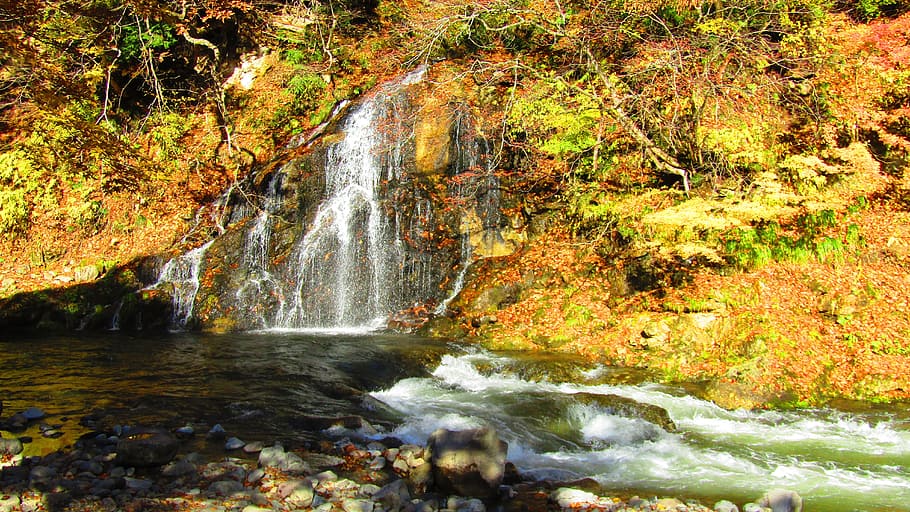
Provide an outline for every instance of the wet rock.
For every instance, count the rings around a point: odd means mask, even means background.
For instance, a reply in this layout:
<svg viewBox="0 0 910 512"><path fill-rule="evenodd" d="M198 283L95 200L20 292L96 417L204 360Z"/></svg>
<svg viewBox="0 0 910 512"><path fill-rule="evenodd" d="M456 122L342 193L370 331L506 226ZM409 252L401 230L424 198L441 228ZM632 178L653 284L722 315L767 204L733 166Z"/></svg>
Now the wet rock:
<svg viewBox="0 0 910 512"><path fill-rule="evenodd" d="M261 451L263 448L263 443L258 441L248 443L243 446L243 452L249 454L262 452Z"/></svg>
<svg viewBox="0 0 910 512"><path fill-rule="evenodd" d="M432 471L436 488L443 492L469 497L492 497L496 495L503 478L506 453L508 444L500 440L495 430L488 427L461 431L452 431L444 429L437 430L430 435L427 445L427 455L432 465Z"/></svg>
<svg viewBox="0 0 910 512"><path fill-rule="evenodd" d="M244 447L246 443L236 437L231 437L226 440L225 446L225 450L231 451L239 449Z"/></svg>
<svg viewBox="0 0 910 512"><path fill-rule="evenodd" d="M117 460L119 464L127 466L143 467L160 466L170 462L176 454L180 444L177 439L166 431L158 429L141 429L120 440L117 444Z"/></svg>
<svg viewBox="0 0 910 512"><path fill-rule="evenodd" d="M28 418L22 413L17 413L10 417L8 421L6 426L8 430L13 431L20 431L25 429L29 422Z"/></svg>
<svg viewBox="0 0 910 512"><path fill-rule="evenodd" d="M207 434L208 439L218 440L226 438L226 432L224 428L220 424L216 424L211 428Z"/></svg>
<svg viewBox="0 0 910 512"><path fill-rule="evenodd" d="M769 508L774 512L802 512L802 499L800 495L794 491L780 489L776 489L768 492L757 502L760 506Z"/></svg>
<svg viewBox="0 0 910 512"><path fill-rule="evenodd" d="M676 432L676 426L665 409L658 406L644 403L622 396L610 394L576 393L571 397L584 404L592 404L603 408L611 414L625 417L642 419L658 426L668 432Z"/></svg>
<svg viewBox="0 0 910 512"><path fill-rule="evenodd" d="M4 438L0 438L0 455L16 455L22 452L23 448L22 442L18 439L14 438L8 439Z"/></svg>
<svg viewBox="0 0 910 512"><path fill-rule="evenodd" d="M195 431L193 427L188 425L175 429L175 435L180 439L186 439L191 438L195 435Z"/></svg>
<svg viewBox="0 0 910 512"><path fill-rule="evenodd" d="M43 410L37 407L30 407L21 413L27 420L32 421L44 418L46 414Z"/></svg>

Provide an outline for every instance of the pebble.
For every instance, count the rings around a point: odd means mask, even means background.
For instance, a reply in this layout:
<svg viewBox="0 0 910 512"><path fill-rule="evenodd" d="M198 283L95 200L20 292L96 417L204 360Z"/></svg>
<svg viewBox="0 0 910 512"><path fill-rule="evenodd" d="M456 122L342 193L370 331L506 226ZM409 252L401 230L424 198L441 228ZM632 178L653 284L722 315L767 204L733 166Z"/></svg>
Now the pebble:
<svg viewBox="0 0 910 512"><path fill-rule="evenodd" d="M226 437L226 432L224 428L219 424L215 424L209 431L206 436L211 439L220 439Z"/></svg>
<svg viewBox="0 0 910 512"><path fill-rule="evenodd" d="M263 448L263 443L258 441L253 441L255 442L248 443L243 446L243 452L249 454L262 452L261 451Z"/></svg>
<svg viewBox="0 0 910 512"><path fill-rule="evenodd" d="M366 446L345 442L337 445L338 453L347 455L344 459L332 454L288 451L280 444L265 448L248 443L259 451L258 461L231 457L213 461L197 453L189 453L155 470L124 468L118 461L112 431L77 442L70 452L58 452L46 457L19 457L20 462L12 467L5 467L0 478L7 493L9 484L22 489L31 484L35 488L21 495L0 493L0 511L38 511L45 505L31 498L31 494L39 494L62 509L83 509L76 505L69 507L67 502L87 494L97 505L97 510L118 510L131 503L141 503L152 509L249 512L306 509L323 512L487 512L487 506L479 499L437 495L425 500L412 500L409 486L432 474L422 446L404 445L399 448L386 448L373 440ZM656 510L699 512L710 510L695 503L685 503L671 498L644 500L634 498L624 502L574 488L559 488L548 495L554 512ZM787 503L796 504L795 493L773 490L762 498L777 503L779 498L786 498ZM325 468L342 466L345 475L364 475L366 483L340 477L336 472ZM740 512L736 505L723 501L715 505L716 512ZM768 512L772 510L753 503L745 509L751 512ZM507 500L515 492L510 486L500 497ZM0 446L7 446L19 440L0 438ZM121 435L128 433L128 428L117 428ZM51 424L45 431L55 430Z"/></svg>

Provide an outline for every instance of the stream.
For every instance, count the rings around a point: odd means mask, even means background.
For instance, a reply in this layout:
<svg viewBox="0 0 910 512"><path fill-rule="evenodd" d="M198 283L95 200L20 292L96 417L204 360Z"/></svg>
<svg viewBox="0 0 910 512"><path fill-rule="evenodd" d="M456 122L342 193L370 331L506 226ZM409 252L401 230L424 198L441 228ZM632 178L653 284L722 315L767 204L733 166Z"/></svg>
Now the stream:
<svg viewBox="0 0 910 512"><path fill-rule="evenodd" d="M524 475L563 480L593 477L608 494L694 498L708 505L725 498L741 505L776 487L799 491L808 511L885 511L910 509L910 414L905 405L842 403L836 408L789 411L726 411L691 394L691 390L649 382L646 374L606 367L585 366L578 370L572 358L492 353L461 345L404 335L315 330L222 335L180 334L135 337L121 333L4 338L0 342L0 398L4 403L3 418L32 406L43 408L70 438L85 432L78 419L90 413L100 421L177 427L190 424L202 429L220 422L228 432L248 441L301 440L310 437L295 426L301 417L359 414L379 425L383 432L420 445L436 427L463 428L493 424L509 445L508 457ZM576 400L581 395L615 395L665 409L677 428L671 433L641 418L619 415L599 402Z"/></svg>

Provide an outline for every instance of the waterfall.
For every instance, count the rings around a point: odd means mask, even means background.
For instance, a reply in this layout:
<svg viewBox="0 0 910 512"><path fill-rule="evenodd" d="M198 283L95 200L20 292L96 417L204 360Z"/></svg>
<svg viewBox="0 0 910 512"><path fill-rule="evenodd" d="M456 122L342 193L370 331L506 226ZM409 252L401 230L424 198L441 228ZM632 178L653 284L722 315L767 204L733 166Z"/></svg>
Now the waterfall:
<svg viewBox="0 0 910 512"><path fill-rule="evenodd" d="M383 210L380 200L380 181L397 179L400 175L403 147L410 129L400 107L405 87L421 80L424 70L419 70L398 81L387 85L350 112L342 127L343 139L328 149L325 165L325 198L318 208L313 221L298 247L294 258L296 286L282 299L275 323L278 328L340 328L370 325L385 319L388 314L406 305L401 302L407 285L394 270L403 264L398 249L402 244L394 222Z"/></svg>
<svg viewBox="0 0 910 512"><path fill-rule="evenodd" d="M483 240L500 234L498 183L489 160L489 145L478 132L468 109L428 101L418 86L426 70L419 70L379 86L315 132L324 137L299 143L279 158L292 155L279 166L271 165L225 194L216 206L220 214L219 234L203 263L208 245L167 262L155 287L173 286L174 329L185 329L195 312L206 324L221 320L218 329L321 329L344 330L382 327L397 312L443 312L462 288L472 259L493 254L481 246ZM207 279L201 290L198 275L204 262Z"/></svg>
<svg viewBox="0 0 910 512"><path fill-rule="evenodd" d="M158 288L165 285L172 286L173 315L171 322L171 328L179 330L185 329L192 318L196 295L199 289L199 276L205 252L214 241L210 241L204 245L168 261L162 269L157 282L149 288Z"/></svg>

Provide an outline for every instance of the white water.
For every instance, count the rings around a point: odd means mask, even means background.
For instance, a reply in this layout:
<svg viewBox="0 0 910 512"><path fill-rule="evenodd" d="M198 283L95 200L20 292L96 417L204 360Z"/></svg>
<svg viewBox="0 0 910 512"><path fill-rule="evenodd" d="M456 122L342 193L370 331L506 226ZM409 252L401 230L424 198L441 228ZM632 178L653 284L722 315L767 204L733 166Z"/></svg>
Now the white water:
<svg viewBox="0 0 910 512"><path fill-rule="evenodd" d="M910 510L910 431L889 415L857 415L825 410L792 412L762 411L727 411L707 402L659 385L599 385L532 382L515 376L480 373L477 365L497 367L503 360L484 353L460 356L445 356L431 378L406 379L374 396L406 415L406 421L393 433L406 441L421 444L435 428L463 428L492 424L509 443L509 457L525 474L562 479L593 477L609 489L658 495L696 496L711 499L727 498L742 505L774 487L797 490L806 502L806 510L826 511L877 510ZM616 416L602 408L573 401L573 393L615 394L665 408L679 429L671 434L641 419Z"/></svg>
<svg viewBox="0 0 910 512"><path fill-rule="evenodd" d="M401 286L393 277L397 261L398 234L380 204L380 180L396 178L401 166L401 146L407 139L407 129L401 116L395 115L396 97L405 86L418 82L423 77L423 69L383 88L349 114L343 127L344 138L329 149L326 159L325 200L319 206L313 221L295 252L296 286L282 300L274 326L278 328L356 328L372 324L397 309L396 292Z"/></svg>
<svg viewBox="0 0 910 512"><path fill-rule="evenodd" d="M156 288L163 285L168 284L173 286L172 300L173 304L173 315L171 321L171 329L183 330L192 318L196 295L199 288L199 276L203 257L206 251L213 241L209 241L202 246L169 260L161 270L158 281L149 288Z"/></svg>

